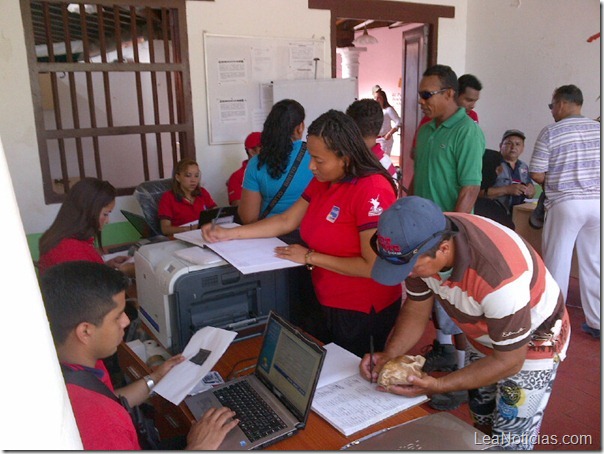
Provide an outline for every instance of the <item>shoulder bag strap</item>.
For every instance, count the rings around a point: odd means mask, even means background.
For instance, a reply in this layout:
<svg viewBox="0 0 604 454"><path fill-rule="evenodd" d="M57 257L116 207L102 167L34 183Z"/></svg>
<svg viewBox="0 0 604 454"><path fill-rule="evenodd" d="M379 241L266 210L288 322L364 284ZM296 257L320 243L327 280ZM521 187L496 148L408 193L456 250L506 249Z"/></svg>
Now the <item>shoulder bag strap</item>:
<svg viewBox="0 0 604 454"><path fill-rule="evenodd" d="M83 370L77 371L63 365L61 365L62 372L66 383L76 385L103 395L117 402L120 402L118 398L104 383L91 373Z"/></svg>
<svg viewBox="0 0 604 454"><path fill-rule="evenodd" d="M293 178L302 159L306 150L306 142L303 142L301 147L295 160L284 182L281 187L277 193L263 212L259 215L259 220L264 219L272 210L286 191Z"/></svg>

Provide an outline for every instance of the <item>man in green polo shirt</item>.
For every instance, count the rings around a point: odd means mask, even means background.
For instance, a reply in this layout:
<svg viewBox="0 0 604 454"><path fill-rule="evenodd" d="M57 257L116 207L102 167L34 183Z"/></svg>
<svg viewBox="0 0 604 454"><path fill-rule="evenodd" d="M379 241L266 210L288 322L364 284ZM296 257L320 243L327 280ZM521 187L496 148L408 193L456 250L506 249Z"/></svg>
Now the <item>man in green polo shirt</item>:
<svg viewBox="0 0 604 454"><path fill-rule="evenodd" d="M448 65L434 65L425 71L419 85L419 104L424 115L432 119L418 130L415 152L413 194L434 201L443 211L471 213L478 195L482 178L482 158L485 148L485 137L479 126L468 116L464 107L459 107L457 103L458 89L458 79L455 73ZM448 371L463 368L465 360L466 337L462 332L451 320L439 304L435 304L435 313L433 318L437 331L437 335L431 350L426 356L425 371ZM453 410L467 399L467 393L462 391L433 396L430 405L434 408L442 410Z"/></svg>

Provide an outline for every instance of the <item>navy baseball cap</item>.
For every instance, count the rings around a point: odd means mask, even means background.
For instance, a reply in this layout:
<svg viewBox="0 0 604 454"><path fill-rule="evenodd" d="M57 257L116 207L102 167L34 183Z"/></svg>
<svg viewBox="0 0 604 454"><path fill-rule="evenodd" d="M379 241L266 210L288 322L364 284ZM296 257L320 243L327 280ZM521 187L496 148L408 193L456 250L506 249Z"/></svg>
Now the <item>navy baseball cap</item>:
<svg viewBox="0 0 604 454"><path fill-rule="evenodd" d="M371 246L378 256L372 270L372 278L379 283L391 286L401 283L411 272L417 260L420 256L440 243L443 234L447 232L447 220L439 206L430 200L415 196L409 196L399 199L380 216L377 231L371 239Z"/></svg>

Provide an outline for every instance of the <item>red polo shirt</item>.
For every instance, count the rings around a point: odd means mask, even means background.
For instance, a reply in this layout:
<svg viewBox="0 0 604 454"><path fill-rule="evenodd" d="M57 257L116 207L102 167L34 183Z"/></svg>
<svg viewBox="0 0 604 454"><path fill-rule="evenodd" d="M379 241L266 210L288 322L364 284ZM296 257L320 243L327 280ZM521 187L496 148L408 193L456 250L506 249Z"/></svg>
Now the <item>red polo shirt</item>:
<svg viewBox="0 0 604 454"><path fill-rule="evenodd" d="M380 214L395 202L396 196L391 185L382 175L375 174L365 177L337 183L323 183L313 178L302 195L309 205L301 224L301 236L310 247L320 253L342 257L354 257L361 256L360 231L377 228ZM313 284L319 301L323 305L334 308L352 310L369 314L373 306L378 313L401 297L402 291L401 285L385 286L369 278L348 276L316 266L312 273Z"/></svg>
<svg viewBox="0 0 604 454"><path fill-rule="evenodd" d="M187 199L183 198L179 201L171 190L164 193L160 200L158 208L158 215L159 219L166 219L170 220L173 226L180 226L194 221L198 221L201 212L205 210L213 208L217 206L207 190L202 187L200 194L195 198L194 203L190 203Z"/></svg>

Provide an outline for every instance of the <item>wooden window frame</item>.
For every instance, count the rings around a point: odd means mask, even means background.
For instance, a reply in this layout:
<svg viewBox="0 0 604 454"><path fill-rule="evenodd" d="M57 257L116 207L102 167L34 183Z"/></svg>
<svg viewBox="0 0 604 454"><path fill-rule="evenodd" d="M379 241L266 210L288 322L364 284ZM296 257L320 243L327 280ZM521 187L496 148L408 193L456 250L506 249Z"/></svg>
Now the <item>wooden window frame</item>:
<svg viewBox="0 0 604 454"><path fill-rule="evenodd" d="M135 7L171 10L162 17L169 17L171 22L164 30L163 40L171 61L145 63L126 61L119 58L117 62L107 62L105 58L101 63L81 62L73 61L70 44L66 41L68 63L55 61L52 46L47 45L49 55L48 62L39 62L36 54L31 2L61 4L64 10L70 2L65 0L20 0L27 52L35 121L43 183L43 191L46 204L61 203L70 186L70 179L77 180L86 176L92 176L102 179L103 150L98 146L99 138L128 135L140 135L140 150L143 166L144 181L165 177L163 167L164 153L159 135L167 133L170 137L171 150L164 152L174 163L185 157L195 158L193 117L189 63L185 0L91 0L94 4L115 9L128 6L132 15ZM78 105L71 93L71 106L73 127L62 128L60 108L54 107L56 129L47 129L44 119L42 91L39 78L41 73L49 73L53 100L58 99L57 84L58 74L62 73L71 78L78 72L86 73L88 89L88 99L91 127L83 128L78 125ZM112 125L111 86L108 75L118 72L132 72L136 80L139 118L132 121L137 125ZM144 107L140 89L140 79L142 73L148 73L154 83L159 73L165 73L166 86L174 87L173 92L167 89L169 107L169 121L159 121L157 113L157 89L152 85L153 118L145 118L141 113ZM107 114L106 126L96 127L94 117L94 96L90 94L92 73L103 73L104 102ZM56 140L60 151L62 177L59 192L53 184L48 145L48 140ZM76 141L78 175L69 175L63 145L66 140ZM86 174L82 149L82 139L92 142L95 174ZM157 167L150 170L146 142L156 139ZM118 195L131 195L136 185L124 187L114 182ZM46 12L45 25L48 34L47 43L52 41L49 16ZM153 31L147 31L147 39L154 40ZM120 45L115 47L119 56L122 49ZM121 44L119 33L116 30L117 42ZM167 28L174 34L169 37L166 33ZM104 37L99 40L103 50ZM83 38L84 46L86 51L87 39ZM99 26L102 27L103 19L99 19ZM92 160L88 159L88 166L92 166ZM65 36L69 38L69 31L65 31ZM74 90L70 79L70 89ZM149 51L153 52L151 43Z"/></svg>

